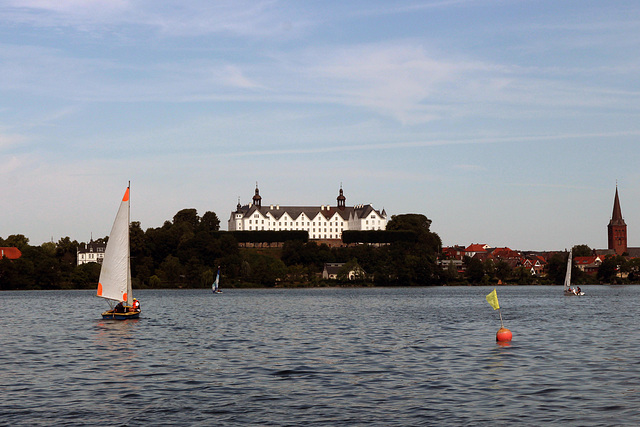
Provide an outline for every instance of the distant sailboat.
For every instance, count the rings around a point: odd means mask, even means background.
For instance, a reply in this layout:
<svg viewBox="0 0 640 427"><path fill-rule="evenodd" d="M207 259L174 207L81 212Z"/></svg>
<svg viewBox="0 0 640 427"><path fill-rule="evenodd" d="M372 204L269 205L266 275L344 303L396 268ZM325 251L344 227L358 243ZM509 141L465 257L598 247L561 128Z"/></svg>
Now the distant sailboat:
<svg viewBox="0 0 640 427"><path fill-rule="evenodd" d="M575 289L571 289L571 281L572 259L572 248L568 255L567 266L567 270L565 275L564 286L564 296L574 296L576 295L581 296L586 294L581 291L579 292Z"/></svg>
<svg viewBox="0 0 640 427"><path fill-rule="evenodd" d="M220 291L219 289L220 271L220 267L218 267L216 278L212 285L212 289L213 293L222 293L221 289Z"/></svg>
<svg viewBox="0 0 640 427"><path fill-rule="evenodd" d="M132 284L131 279L129 225L130 218L129 199L130 187L127 188L118 211L108 240L101 269L97 291L97 296L108 299L111 309L101 314L104 319L124 320L138 318L140 314L139 302L132 296ZM117 305L113 307L113 301L118 301Z"/></svg>

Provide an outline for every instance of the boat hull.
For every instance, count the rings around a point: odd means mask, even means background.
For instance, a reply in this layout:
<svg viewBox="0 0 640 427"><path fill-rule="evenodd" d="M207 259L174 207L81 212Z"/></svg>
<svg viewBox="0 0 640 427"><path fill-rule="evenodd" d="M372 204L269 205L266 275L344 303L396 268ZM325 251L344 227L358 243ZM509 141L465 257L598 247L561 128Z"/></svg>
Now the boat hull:
<svg viewBox="0 0 640 427"><path fill-rule="evenodd" d="M576 293L569 291L564 291L564 295L567 296L584 296L585 294L584 292Z"/></svg>
<svg viewBox="0 0 640 427"><path fill-rule="evenodd" d="M124 312L115 312L112 310L107 311L102 313L103 319L115 320L119 320L138 319L140 315L140 311Z"/></svg>

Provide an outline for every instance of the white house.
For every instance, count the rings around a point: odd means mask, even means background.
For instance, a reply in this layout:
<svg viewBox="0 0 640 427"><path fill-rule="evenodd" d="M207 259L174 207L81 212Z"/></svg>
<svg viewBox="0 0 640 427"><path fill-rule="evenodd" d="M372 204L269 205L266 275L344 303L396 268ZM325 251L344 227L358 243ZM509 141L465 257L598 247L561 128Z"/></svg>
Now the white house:
<svg viewBox="0 0 640 427"><path fill-rule="evenodd" d="M93 262L100 264L102 263L104 256L104 252L106 247L106 243L101 243L91 240L89 243L85 244L84 243L80 244L77 250L77 265Z"/></svg>
<svg viewBox="0 0 640 427"><path fill-rule="evenodd" d="M335 206L328 205L312 206L283 206L277 205L262 206L262 200L257 185L252 203L242 206L239 202L235 211L231 213L228 225L228 231L283 230L296 230L307 231L311 240L331 239L341 239L343 230L386 230L387 215L384 209L380 212L369 205L346 206L346 199L341 188Z"/></svg>
<svg viewBox="0 0 640 427"><path fill-rule="evenodd" d="M323 269L322 277L326 280L329 279L333 280L337 280L343 267L344 267L345 263L325 263ZM366 274L364 270L358 265L357 265L347 273L347 279L349 280L362 279L366 278Z"/></svg>

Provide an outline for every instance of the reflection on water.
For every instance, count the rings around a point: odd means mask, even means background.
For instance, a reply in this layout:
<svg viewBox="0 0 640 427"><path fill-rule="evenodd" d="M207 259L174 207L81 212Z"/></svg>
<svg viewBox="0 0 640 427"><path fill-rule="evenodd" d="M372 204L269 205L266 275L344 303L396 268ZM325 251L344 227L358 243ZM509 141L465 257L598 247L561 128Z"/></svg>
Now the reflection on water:
<svg viewBox="0 0 640 427"><path fill-rule="evenodd" d="M640 362L636 362L640 336L633 321L640 287L591 286L586 298L564 298L559 287L498 287L504 323L513 333L512 343L496 343L495 335L501 321L483 297L493 288L474 287L454 288L235 290L212 296L209 290L139 291L145 310L140 319L123 322L100 319L105 304L90 291L2 292L2 328L0 421L14 425L176 424L257 425L365 425L515 424L632 425L640 424Z"/></svg>

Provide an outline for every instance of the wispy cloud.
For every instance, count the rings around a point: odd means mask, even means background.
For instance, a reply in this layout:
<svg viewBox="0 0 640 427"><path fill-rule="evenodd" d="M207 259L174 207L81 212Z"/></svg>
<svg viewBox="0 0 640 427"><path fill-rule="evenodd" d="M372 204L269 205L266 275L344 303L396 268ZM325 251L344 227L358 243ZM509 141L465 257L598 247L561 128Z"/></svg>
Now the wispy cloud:
<svg viewBox="0 0 640 427"><path fill-rule="evenodd" d="M76 30L109 33L118 33L137 32L145 28L151 31L168 36L195 36L211 34L225 34L241 36L264 36L284 34L291 31L293 27L288 19L281 14L280 2L275 0L250 1L246 0L223 0L214 2L201 0L185 1L113 0L8 0L4 6L0 8L0 19L6 22L27 24L39 27L71 28Z"/></svg>
<svg viewBox="0 0 640 427"><path fill-rule="evenodd" d="M531 135L525 136L521 135L486 137L475 137L425 140L417 141L396 141L385 143L359 144L352 145L346 144L339 144L317 147L282 148L238 151L232 151L217 154L220 156L229 157L263 156L333 153L345 152L395 150L453 145L476 144L523 143L546 142L553 141L564 142L578 140L586 140L635 136L640 136L640 129L639 131L599 133L564 134L542 135ZM458 164L456 168L469 171L475 171L484 170L483 166L467 164Z"/></svg>

